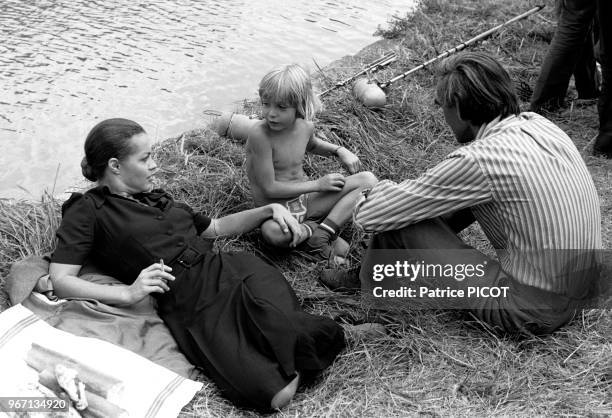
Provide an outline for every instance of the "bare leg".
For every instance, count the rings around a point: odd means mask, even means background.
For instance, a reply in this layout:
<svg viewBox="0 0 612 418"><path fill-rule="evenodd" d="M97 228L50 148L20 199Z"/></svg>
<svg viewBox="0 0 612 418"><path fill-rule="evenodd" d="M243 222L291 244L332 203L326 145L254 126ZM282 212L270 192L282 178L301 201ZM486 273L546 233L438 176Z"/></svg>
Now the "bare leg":
<svg viewBox="0 0 612 418"><path fill-rule="evenodd" d="M331 220L340 227L350 219L354 205L359 195L363 189L373 186L377 181L376 177L370 172L361 172L356 174L346 177L346 182L341 192L329 192L311 193L308 197L308 208L307 217L312 218L326 218ZM282 231L276 222L269 220L260 225L263 238L272 245L287 249L292 239L291 233L286 233ZM309 234L305 226L303 225L302 235L304 238L300 243L307 239ZM347 247L341 242L338 244L339 250ZM342 254L338 253L338 255L344 256L347 254Z"/></svg>
<svg viewBox="0 0 612 418"><path fill-rule="evenodd" d="M271 401L271 408L276 410L281 409L288 405L292 399L296 392L299 384L300 375L297 373L295 378L286 386L282 389L275 395Z"/></svg>
<svg viewBox="0 0 612 418"><path fill-rule="evenodd" d="M283 232L277 222L272 220L266 220L261 226L261 231L262 235L266 242L277 247L288 248L291 242L292 238L291 232ZM303 224L301 225L302 231L302 240L298 244L304 241L308 238L309 234L305 226Z"/></svg>
<svg viewBox="0 0 612 418"><path fill-rule="evenodd" d="M341 193L314 193L309 195L308 204L308 216L324 218L304 244L306 252L321 258L334 261L338 265L345 264L349 246L344 240L340 241L337 237L342 226L350 220L355 205L363 189L373 186L377 181L376 177L370 172L363 172L347 177Z"/></svg>
<svg viewBox="0 0 612 418"><path fill-rule="evenodd" d="M289 248L292 238L292 234L283 232L276 222L270 220L263 223L261 229L262 236L266 242L276 247L285 248ZM338 237L333 243L333 257L331 260L335 265L339 266L346 263L346 259L350 246L344 239ZM307 232L303 230L301 241L298 244L302 243L308 239L311 232ZM306 228L302 223L302 228Z"/></svg>
<svg viewBox="0 0 612 418"><path fill-rule="evenodd" d="M311 193L308 198L308 211L307 216L310 218L319 218L326 217L335 223L340 226L344 225L350 218L357 199L362 190L374 186L377 182L377 178L370 172L361 172L347 177L342 191L334 193L330 192Z"/></svg>

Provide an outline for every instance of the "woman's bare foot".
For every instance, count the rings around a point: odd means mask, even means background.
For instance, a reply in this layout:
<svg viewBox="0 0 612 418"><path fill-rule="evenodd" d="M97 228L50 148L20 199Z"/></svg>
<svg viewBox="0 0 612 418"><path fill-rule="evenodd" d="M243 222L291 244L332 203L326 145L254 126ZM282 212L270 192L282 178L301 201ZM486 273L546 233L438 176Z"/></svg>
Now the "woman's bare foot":
<svg viewBox="0 0 612 418"><path fill-rule="evenodd" d="M300 375L296 372L296 377L286 386L277 393L275 395L271 401L271 408L277 410L281 409L288 405L294 396L298 388Z"/></svg>

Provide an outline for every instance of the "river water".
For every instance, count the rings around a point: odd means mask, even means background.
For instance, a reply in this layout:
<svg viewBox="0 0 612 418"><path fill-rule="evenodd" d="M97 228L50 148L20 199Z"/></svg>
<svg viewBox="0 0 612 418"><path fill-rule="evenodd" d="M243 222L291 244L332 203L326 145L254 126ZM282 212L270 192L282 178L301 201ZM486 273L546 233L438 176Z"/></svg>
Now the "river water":
<svg viewBox="0 0 612 418"><path fill-rule="evenodd" d="M372 35L379 25L385 26L393 15L404 16L413 6L413 0L226 0L152 0L144 2L129 0L1 0L0 8L0 197L38 199L44 190L60 193L81 181L79 163L82 156L82 144L89 129L99 120L110 117L126 117L138 121L154 139L161 140L204 125L206 110L234 110L237 101L255 96L258 81L267 71L278 64L297 62L316 72L315 61L320 67L347 54L352 54L376 39Z"/></svg>

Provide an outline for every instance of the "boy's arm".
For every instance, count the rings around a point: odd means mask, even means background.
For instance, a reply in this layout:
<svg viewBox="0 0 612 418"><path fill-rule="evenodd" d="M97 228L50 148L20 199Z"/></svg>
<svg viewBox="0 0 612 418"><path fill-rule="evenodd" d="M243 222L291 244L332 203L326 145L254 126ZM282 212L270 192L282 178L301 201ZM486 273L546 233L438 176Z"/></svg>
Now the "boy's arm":
<svg viewBox="0 0 612 418"><path fill-rule="evenodd" d="M315 135L313 130L306 150L317 155L330 156L334 155L338 157L352 175L353 174L361 170L361 164L359 158L349 150L343 147L331 143Z"/></svg>
<svg viewBox="0 0 612 418"><path fill-rule="evenodd" d="M247 143L247 174L252 188L256 188L264 194L266 199L289 199L294 198L302 194L307 193L326 190L325 185L321 184L321 179L301 182L289 182L277 181L275 177L272 152L272 148L267 139L261 131L256 127L250 131Z"/></svg>
<svg viewBox="0 0 612 418"><path fill-rule="evenodd" d="M311 153L324 156L328 156L337 155L337 150L344 147L333 144L324 139L321 138L322 134L316 135L314 129L314 125L312 125L308 144L306 150Z"/></svg>

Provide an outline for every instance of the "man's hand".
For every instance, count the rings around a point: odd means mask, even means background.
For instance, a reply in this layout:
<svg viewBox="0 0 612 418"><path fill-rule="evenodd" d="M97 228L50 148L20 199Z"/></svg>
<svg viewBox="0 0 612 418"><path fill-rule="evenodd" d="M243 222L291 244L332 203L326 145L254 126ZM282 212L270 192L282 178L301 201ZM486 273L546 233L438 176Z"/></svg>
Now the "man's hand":
<svg viewBox="0 0 612 418"><path fill-rule="evenodd" d="M341 146L336 152L337 156L351 174L354 174L361 171L361 163L358 157L353 153L349 150Z"/></svg>
<svg viewBox="0 0 612 418"><path fill-rule="evenodd" d="M329 191L332 192L337 192L341 191L345 183L345 179L343 175L339 173L331 173L322 177L317 180L318 187L318 191L325 192Z"/></svg>

